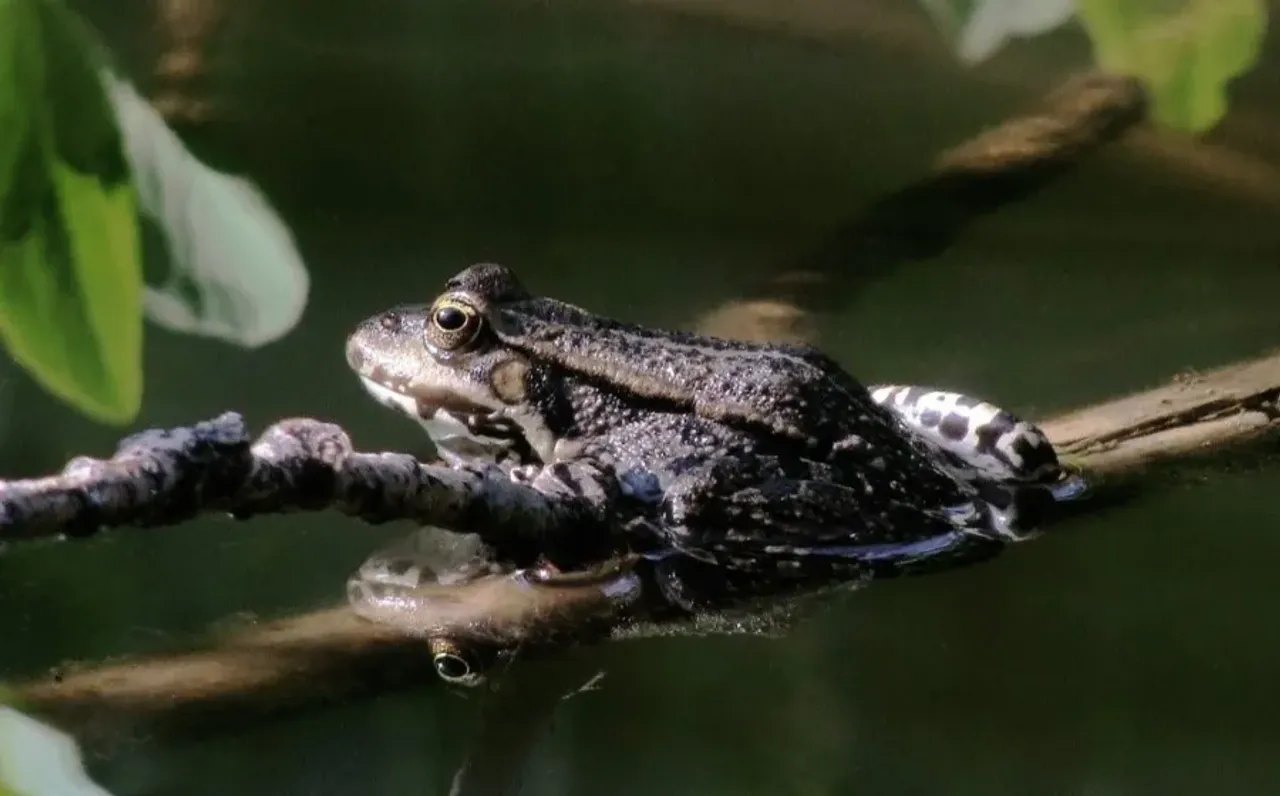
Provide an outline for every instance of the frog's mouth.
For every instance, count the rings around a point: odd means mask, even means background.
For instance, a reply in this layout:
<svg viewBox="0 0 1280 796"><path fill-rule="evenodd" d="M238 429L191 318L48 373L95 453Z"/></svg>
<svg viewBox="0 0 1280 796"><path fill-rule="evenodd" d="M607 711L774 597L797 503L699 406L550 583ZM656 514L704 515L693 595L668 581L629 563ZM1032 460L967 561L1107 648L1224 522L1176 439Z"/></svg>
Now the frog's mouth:
<svg viewBox="0 0 1280 796"><path fill-rule="evenodd" d="M452 454L466 458L498 461L513 457L525 462L532 454L522 430L511 420L490 409L459 398L454 394L435 390L429 395L413 394L362 374L360 380L367 392L381 404L417 420L443 454Z"/></svg>

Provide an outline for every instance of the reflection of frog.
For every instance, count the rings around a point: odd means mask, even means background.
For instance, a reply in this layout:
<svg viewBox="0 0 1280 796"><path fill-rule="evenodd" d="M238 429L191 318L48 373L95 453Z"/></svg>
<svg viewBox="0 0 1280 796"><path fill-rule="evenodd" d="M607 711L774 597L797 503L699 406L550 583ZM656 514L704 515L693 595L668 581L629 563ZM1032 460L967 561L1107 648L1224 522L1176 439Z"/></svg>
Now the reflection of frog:
<svg viewBox="0 0 1280 796"><path fill-rule="evenodd" d="M564 573L538 568L511 570L492 560L476 535L453 533L429 526L374 553L348 581L348 601L358 615L428 641L435 668L442 678L454 684L475 685L485 680L485 671L512 653L614 634L622 624L635 628L642 617L642 582L634 567L635 557L610 560L588 570Z"/></svg>
<svg viewBox="0 0 1280 796"><path fill-rule="evenodd" d="M826 356L806 346L728 341L619 323L557 301L529 295L506 267L478 264L451 279L433 305L392 309L362 323L348 341L348 361L375 398L422 421L450 464L489 467L544 494L585 505L599 522L544 539L485 538L495 559L515 568L583 569L613 557L638 556L639 570L673 612L696 613L762 597L783 596L873 577L941 569L987 558L1022 536L1015 497L1028 493L1070 497L1050 447L1038 447L1039 431L964 400L950 402L951 415L987 424L987 434L920 406L926 393L881 387L875 397Z"/></svg>

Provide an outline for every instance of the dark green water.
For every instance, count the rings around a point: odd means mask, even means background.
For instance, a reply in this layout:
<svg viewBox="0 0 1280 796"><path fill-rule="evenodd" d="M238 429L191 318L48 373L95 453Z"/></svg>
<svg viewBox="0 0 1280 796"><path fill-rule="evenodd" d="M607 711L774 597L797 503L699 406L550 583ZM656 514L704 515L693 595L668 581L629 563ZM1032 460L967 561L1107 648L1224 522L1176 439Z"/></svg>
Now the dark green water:
<svg viewBox="0 0 1280 796"><path fill-rule="evenodd" d="M312 298L301 326L281 342L253 353L148 327L145 426L181 424L236 408L257 428L288 414L339 420L363 447L425 448L414 428L367 400L342 361L342 341L354 322L390 304L430 297L444 279L472 261L494 258L516 267L531 288L632 320L680 326L745 290L874 199L919 177L938 153L1013 113L1089 62L1088 44L1074 29L1032 41L973 71L954 64L913 7L892 12L903 37L753 29L622 3L276 1L227 5L228 23L206 51L218 117L184 137L208 162L253 176L294 230L312 275ZM1280 792L1280 635L1273 606L1280 604L1280 465L1223 462L1159 480L1134 503L1074 521L986 566L938 577L875 586L782 639L662 640L600 649L591 660L609 672L601 691L563 702L526 768L528 794L1263 794ZM904 265L842 299L821 322L823 345L862 379L938 383L982 393L1035 418L1155 384L1186 368L1205 368L1261 353L1280 342L1280 63L1270 45L1265 63L1235 86L1232 119L1200 145L1161 133L1110 148L1037 195L973 226L945 256ZM321 516L231 524L209 520L154 534L114 534L83 544L10 550L0 561L0 679L21 679L62 661L174 648L236 611L274 617L339 601L346 576L374 546L402 532ZM478 723L477 704L434 687L195 739L138 738L92 769L114 794L444 793ZM4 475L51 472L77 452L107 453L118 432L91 426L7 368ZM80 0L81 7L136 76L146 77L161 45L150 1Z"/></svg>

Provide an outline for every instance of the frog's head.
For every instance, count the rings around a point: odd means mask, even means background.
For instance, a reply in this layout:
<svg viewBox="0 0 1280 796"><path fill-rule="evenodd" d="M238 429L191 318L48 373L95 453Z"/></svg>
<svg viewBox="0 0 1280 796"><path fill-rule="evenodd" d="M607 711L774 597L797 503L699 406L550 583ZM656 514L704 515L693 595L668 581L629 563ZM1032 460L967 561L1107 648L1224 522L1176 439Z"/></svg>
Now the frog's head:
<svg viewBox="0 0 1280 796"><path fill-rule="evenodd" d="M450 451L466 458L519 458L521 463L549 464L579 455L584 445L659 414L690 413L755 429L757 434L811 445L843 436L843 415L824 410L834 402L867 400L865 391L816 350L793 346L767 346L648 327L605 317L554 299L530 294L506 266L479 263L454 276L431 305L401 306L367 319L349 336L347 360L376 399L422 422L447 459Z"/></svg>
<svg viewBox="0 0 1280 796"><path fill-rule="evenodd" d="M349 337L346 350L348 363L376 400L421 422L439 448L471 458L504 458L553 460L556 440L547 423L552 390L535 375L529 355L510 343L512 319L505 309L542 302L529 294L507 267L483 263L467 269L446 283L444 291L429 305L399 306L364 320Z"/></svg>

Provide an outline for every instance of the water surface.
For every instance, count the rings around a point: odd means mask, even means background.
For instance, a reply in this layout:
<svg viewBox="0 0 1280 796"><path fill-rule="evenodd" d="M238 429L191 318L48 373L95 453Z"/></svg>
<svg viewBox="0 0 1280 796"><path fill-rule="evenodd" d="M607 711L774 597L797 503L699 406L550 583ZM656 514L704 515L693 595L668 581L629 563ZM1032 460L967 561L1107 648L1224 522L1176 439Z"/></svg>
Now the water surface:
<svg viewBox="0 0 1280 796"><path fill-rule="evenodd" d="M789 29L734 24L721 14L683 15L653 3L379 2L294 1L227 5L225 26L205 44L207 74L187 90L216 101L212 120L183 134L201 157L257 179L295 232L313 278L313 295L301 327L278 344L250 353L148 327L145 426L187 423L234 407L257 428L286 415L339 420L363 448L427 448L413 427L367 400L342 361L342 339L359 319L390 304L429 298L445 278L476 259L512 264L533 289L632 320L682 327L752 286L876 198L919 177L938 153L1026 106L1088 62L1088 43L1073 29L1016 47L975 71L957 67L914 7L883 5L885 29L815 22ZM1074 521L990 564L939 577L878 585L807 623L786 639L671 639L609 647L576 664L608 671L602 690L564 702L526 769L529 794L1271 793L1280 790L1275 573L1280 566L1275 464L1226 460L1155 480L1136 502ZM1274 297L1280 292L1280 181L1276 181L1280 62L1271 57L1235 87L1232 117L1202 144L1150 132L1109 148L1039 194L977 224L943 257L905 264L843 296L820 322L823 346L862 379L936 383L979 392L1036 418L1265 351L1280 340ZM303 516L233 524L211 519L151 534L117 533L85 543L12 550L0 562L0 679L29 677L58 662L177 648L237 611L275 617L340 601L346 575L399 528L372 529L336 516ZM478 724L478 703L432 687L200 738L137 738L93 766L114 794L443 793ZM5 387L12 407L0 467L6 475L52 471L77 452L107 453L117 434L72 415L11 369ZM157 56L172 44L147 2L79 0L133 75L147 85ZM1253 179L1236 181L1222 163L1243 167Z"/></svg>

